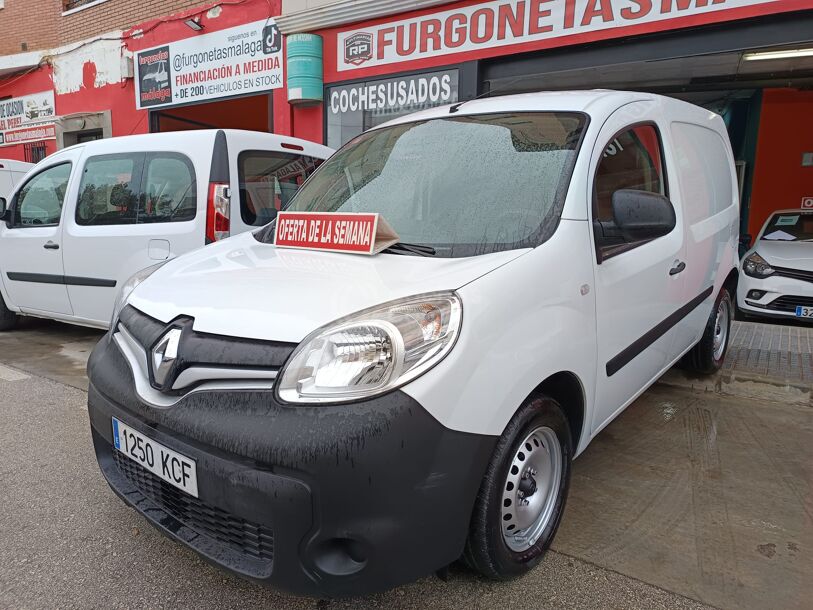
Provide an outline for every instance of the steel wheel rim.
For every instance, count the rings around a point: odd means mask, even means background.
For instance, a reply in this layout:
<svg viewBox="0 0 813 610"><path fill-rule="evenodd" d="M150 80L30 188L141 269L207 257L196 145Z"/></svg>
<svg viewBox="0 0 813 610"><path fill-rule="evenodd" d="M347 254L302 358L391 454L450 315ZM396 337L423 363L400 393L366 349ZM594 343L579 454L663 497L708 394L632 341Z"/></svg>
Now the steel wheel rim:
<svg viewBox="0 0 813 610"><path fill-rule="evenodd" d="M715 361L720 360L723 356L726 344L729 329L730 313L729 301L722 299L718 308L715 321L715 329L713 343L713 356Z"/></svg>
<svg viewBox="0 0 813 610"><path fill-rule="evenodd" d="M515 552L523 552L535 545L553 517L562 477L563 467L561 445L557 435L550 427L540 426L530 432L519 446L510 464L503 485L501 520L503 538L508 548Z"/></svg>

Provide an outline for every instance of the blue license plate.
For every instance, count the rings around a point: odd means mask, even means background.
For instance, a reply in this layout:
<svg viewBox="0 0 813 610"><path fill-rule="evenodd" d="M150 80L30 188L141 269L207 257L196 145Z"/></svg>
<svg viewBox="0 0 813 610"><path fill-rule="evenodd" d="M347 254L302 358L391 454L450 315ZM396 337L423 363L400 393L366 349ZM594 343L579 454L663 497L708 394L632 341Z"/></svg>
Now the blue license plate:
<svg viewBox="0 0 813 610"><path fill-rule="evenodd" d="M813 306L797 306L796 308L795 315L798 317L809 318L813 318Z"/></svg>

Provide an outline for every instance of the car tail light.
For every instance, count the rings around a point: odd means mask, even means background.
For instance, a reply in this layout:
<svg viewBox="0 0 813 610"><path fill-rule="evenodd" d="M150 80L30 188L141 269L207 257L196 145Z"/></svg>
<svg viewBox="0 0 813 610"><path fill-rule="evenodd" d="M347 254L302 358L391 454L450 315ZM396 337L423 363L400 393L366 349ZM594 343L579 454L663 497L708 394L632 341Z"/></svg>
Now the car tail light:
<svg viewBox="0 0 813 610"><path fill-rule="evenodd" d="M206 223L206 243L212 243L229 237L230 233L230 190L227 184L212 182L209 186Z"/></svg>

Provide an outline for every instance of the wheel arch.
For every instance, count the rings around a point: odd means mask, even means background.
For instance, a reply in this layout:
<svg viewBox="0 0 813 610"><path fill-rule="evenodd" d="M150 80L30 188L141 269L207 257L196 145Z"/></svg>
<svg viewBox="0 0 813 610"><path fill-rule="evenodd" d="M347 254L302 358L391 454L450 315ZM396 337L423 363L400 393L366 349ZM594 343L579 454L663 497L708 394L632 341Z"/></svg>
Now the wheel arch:
<svg viewBox="0 0 813 610"><path fill-rule="evenodd" d="M736 295L739 278L739 270L736 266L730 270L722 286L728 288L731 295L734 300L736 299Z"/></svg>
<svg viewBox="0 0 813 610"><path fill-rule="evenodd" d="M557 401L563 410L568 422L573 442L573 450L577 451L584 434L586 403L584 387L580 379L575 373L568 371L561 371L549 376L534 389L531 395L544 395Z"/></svg>

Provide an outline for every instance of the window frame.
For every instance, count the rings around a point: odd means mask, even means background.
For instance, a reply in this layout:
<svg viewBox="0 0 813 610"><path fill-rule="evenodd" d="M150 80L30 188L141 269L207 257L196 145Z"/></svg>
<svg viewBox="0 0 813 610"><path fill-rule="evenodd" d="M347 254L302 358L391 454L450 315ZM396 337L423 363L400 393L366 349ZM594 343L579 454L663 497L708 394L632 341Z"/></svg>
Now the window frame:
<svg viewBox="0 0 813 610"><path fill-rule="evenodd" d="M81 178L78 187L73 221L76 225L84 228L168 224L195 221L198 215L198 184L197 173L193 160L187 155L178 151L152 150L136 150L92 155L85 159L81 171ZM136 194L138 204L135 222L117 223L89 223L80 217L80 207L85 173L90 162L101 159L133 158L137 155L143 155ZM157 157L161 157L178 159L186 165L190 173L191 181L190 193L195 197L194 216L182 220L176 220L153 222L139 222L143 204L147 194L145 188L150 163L152 163ZM145 196L144 201L140 199Z"/></svg>
<svg viewBox="0 0 813 610"><path fill-rule="evenodd" d="M652 239L642 240L608 246L600 246L596 237L595 222L599 221L598 214L598 196L596 188L596 183L599 169L601 165L600 159L593 171L591 187L591 230L593 234L593 241L596 254L596 260L599 265L605 261L651 242ZM639 127L652 127L655 131L657 138L662 171L663 196L669 199L670 189L662 131L654 120L646 120L630 124L614 132L600 150L604 152L611 142L623 134Z"/></svg>
<svg viewBox="0 0 813 610"><path fill-rule="evenodd" d="M12 214L11 222L9 228L16 229L42 228L45 227L57 227L61 225L62 217L64 212L65 200L67 198L72 177L74 162L70 160L65 160L43 168L23 183L20 186L16 191L10 207ZM31 182L46 172L64 165L68 165L70 169L67 180L65 193L60 208L59 222L54 223L42 224L24 224L16 222L19 203L19 195Z"/></svg>
<svg viewBox="0 0 813 610"><path fill-rule="evenodd" d="M318 157L306 154L302 151L273 150L267 149L244 149L239 152L236 159L237 171L237 195L240 217L244 225L256 229L260 229L268 224L257 225L249 223L246 219L244 212L246 211L243 200L240 185L244 183L243 179L245 175L243 161L247 155L265 155L274 154L289 155L293 157L306 157L314 160L316 167L305 178L302 183L297 189L297 193L302 187L326 160Z"/></svg>

